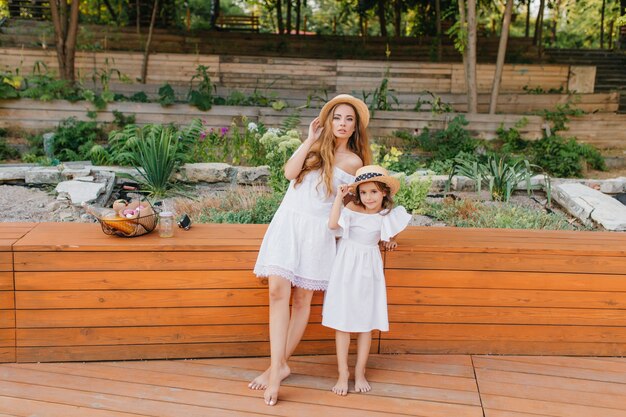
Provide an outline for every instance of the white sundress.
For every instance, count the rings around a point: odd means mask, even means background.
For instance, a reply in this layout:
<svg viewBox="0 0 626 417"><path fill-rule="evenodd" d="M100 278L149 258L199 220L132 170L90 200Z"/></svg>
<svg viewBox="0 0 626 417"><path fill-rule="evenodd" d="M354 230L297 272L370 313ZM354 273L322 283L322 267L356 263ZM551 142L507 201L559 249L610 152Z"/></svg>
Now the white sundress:
<svg viewBox="0 0 626 417"><path fill-rule="evenodd" d="M382 259L378 243L382 241L387 241L407 227L411 217L401 205L386 214L373 214L359 213L343 207L339 222L342 237L339 242L338 248L323 306L323 325L344 332L367 332L377 329L383 331L389 331L385 278Z"/></svg>
<svg viewBox="0 0 626 417"><path fill-rule="evenodd" d="M306 174L301 183L294 187L296 180L292 180L287 192L270 224L264 237L253 272L259 277L279 276L289 280L294 286L310 290L326 290L336 251L336 238L334 232L328 228L329 217L336 190L339 185L354 182L353 176L335 167L333 173L333 194L327 196L324 182L319 183L321 171L312 171Z"/></svg>

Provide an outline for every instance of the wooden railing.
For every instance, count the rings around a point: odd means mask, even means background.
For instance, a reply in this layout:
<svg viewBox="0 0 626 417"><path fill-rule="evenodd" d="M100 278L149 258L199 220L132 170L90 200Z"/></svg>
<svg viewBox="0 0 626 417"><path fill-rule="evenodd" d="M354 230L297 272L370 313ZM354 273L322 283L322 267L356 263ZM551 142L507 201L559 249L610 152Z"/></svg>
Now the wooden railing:
<svg viewBox="0 0 626 417"><path fill-rule="evenodd" d="M194 225L190 231L178 231L173 239L160 239L156 233L138 238L126 239L104 235L97 224L42 223L27 227L0 223L0 236L11 236L0 249L1 284L0 359L8 362L105 360L245 356L263 356L269 353L268 334L267 281L256 279L251 272L266 225ZM398 237L399 250L384 254L391 326L390 332L374 334L373 352L454 353L619 356L626 355L626 233L578 232L410 227ZM311 320L297 353L327 354L334 353L334 332L320 325L322 294L314 295Z"/></svg>

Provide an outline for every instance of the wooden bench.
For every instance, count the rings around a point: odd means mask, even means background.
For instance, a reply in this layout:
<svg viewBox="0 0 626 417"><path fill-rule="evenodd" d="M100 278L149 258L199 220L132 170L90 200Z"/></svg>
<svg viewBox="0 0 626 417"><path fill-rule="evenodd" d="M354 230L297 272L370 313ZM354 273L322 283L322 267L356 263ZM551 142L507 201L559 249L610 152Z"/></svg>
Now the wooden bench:
<svg viewBox="0 0 626 417"><path fill-rule="evenodd" d="M259 32L259 17L253 14L251 15L219 15L217 19L216 24L218 30L225 31L242 31Z"/></svg>
<svg viewBox="0 0 626 417"><path fill-rule="evenodd" d="M266 225L195 225L189 232L178 231L173 239L160 239L156 233L131 240L104 235L96 224L41 223L12 245L15 288L15 355L3 354L2 360L23 362L253 356L269 355L267 281L255 278L251 271ZM562 355L626 355L626 235L622 233L410 227L399 236L399 250L385 254L391 331L373 335L372 353L472 353ZM333 354L334 332L320 325L322 294L315 293L310 324L297 351L301 354ZM11 344L12 284L4 273L5 337L4 345Z"/></svg>

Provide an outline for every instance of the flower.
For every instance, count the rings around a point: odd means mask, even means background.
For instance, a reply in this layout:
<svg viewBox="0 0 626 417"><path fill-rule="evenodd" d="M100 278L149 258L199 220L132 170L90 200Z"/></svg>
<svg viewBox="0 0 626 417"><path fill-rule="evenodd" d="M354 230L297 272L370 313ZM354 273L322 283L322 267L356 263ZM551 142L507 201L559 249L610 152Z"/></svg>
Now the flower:
<svg viewBox="0 0 626 417"><path fill-rule="evenodd" d="M222 127L220 130L221 137L222 136L224 136L229 130L229 128L227 127Z"/></svg>
<svg viewBox="0 0 626 417"><path fill-rule="evenodd" d="M258 128L257 124L253 122L249 122L247 127L248 131L252 132L256 132L258 129Z"/></svg>

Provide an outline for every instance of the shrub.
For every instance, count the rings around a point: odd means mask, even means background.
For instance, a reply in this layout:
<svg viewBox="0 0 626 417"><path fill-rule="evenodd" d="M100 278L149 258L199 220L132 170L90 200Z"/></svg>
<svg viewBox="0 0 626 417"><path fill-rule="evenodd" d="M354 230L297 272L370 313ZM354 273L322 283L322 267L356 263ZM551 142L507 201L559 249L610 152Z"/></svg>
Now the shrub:
<svg viewBox="0 0 626 417"><path fill-rule="evenodd" d="M394 198L394 202L405 207L409 213L420 214L425 211L426 202L426 198L432 182L431 178L429 177L413 175L406 177L403 175L399 175L401 182L401 186Z"/></svg>
<svg viewBox="0 0 626 417"><path fill-rule="evenodd" d="M60 123L55 132L53 143L53 153L56 158L62 161L71 161L91 159L90 154L92 148L104 139L104 133L97 123L92 121L87 122L78 120L73 117L64 120Z"/></svg>
<svg viewBox="0 0 626 417"><path fill-rule="evenodd" d="M270 129L261 137L260 141L266 151L266 158L270 167L270 173L269 184L275 192L284 193L287 189L289 185L289 181L284 177L284 165L293 153L301 144L299 131L295 130L291 130L283 134L278 129Z"/></svg>
<svg viewBox="0 0 626 417"><path fill-rule="evenodd" d="M542 212L529 208L517 206L509 203L487 204L470 200L455 200L447 198L440 203L430 203L427 214L451 226L462 227L493 228L526 229L571 230L577 229L569 221L567 217L559 213L552 213Z"/></svg>
<svg viewBox="0 0 626 417"><path fill-rule="evenodd" d="M427 128L419 135L417 140L421 148L425 150L433 153L433 159L440 160L452 159L461 152L473 153L477 149L479 142L471 137L469 133L465 128L469 123L463 115L457 115L449 124L446 129L432 132Z"/></svg>
<svg viewBox="0 0 626 417"><path fill-rule="evenodd" d="M580 144L573 138L567 139L557 135L545 137L532 143L533 163L540 166L550 174L557 177L581 177L583 173L583 162L586 161L595 169L602 170L606 169L604 160L598 150L588 144Z"/></svg>

